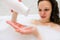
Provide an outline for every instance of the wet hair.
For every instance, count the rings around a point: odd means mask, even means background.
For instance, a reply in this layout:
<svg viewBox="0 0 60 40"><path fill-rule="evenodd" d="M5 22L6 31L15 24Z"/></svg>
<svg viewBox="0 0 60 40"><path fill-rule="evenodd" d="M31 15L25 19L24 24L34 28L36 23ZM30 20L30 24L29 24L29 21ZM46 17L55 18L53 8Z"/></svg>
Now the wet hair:
<svg viewBox="0 0 60 40"><path fill-rule="evenodd" d="M52 10L50 20L52 22L60 25L60 23L59 12L58 4L56 0L38 0L38 6L40 2L43 1L49 1L50 2L52 6Z"/></svg>

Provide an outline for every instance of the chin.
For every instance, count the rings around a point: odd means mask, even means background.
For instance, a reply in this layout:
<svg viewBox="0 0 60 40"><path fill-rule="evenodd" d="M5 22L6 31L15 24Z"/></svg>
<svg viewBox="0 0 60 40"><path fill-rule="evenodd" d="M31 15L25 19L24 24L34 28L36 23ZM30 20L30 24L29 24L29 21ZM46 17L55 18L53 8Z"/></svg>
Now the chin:
<svg viewBox="0 0 60 40"><path fill-rule="evenodd" d="M42 21L46 21L48 19L45 18L41 18Z"/></svg>

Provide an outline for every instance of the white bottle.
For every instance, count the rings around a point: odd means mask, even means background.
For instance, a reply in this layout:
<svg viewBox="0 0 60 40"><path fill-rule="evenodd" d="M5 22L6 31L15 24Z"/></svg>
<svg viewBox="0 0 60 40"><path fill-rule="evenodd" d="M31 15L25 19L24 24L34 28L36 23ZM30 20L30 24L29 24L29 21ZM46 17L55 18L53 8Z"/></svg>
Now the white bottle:
<svg viewBox="0 0 60 40"><path fill-rule="evenodd" d="M19 13L23 13L21 14L27 15L27 13L29 10L29 8L23 4L24 3L17 1L19 0L3 0L4 3L8 5L7 6Z"/></svg>

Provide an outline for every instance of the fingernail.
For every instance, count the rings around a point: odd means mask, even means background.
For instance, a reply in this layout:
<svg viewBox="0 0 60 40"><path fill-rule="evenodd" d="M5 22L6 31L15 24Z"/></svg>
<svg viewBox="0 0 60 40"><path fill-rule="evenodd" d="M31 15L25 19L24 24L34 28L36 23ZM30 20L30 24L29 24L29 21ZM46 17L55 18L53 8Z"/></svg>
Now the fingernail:
<svg viewBox="0 0 60 40"><path fill-rule="evenodd" d="M13 12L13 10L10 11Z"/></svg>
<svg viewBox="0 0 60 40"><path fill-rule="evenodd" d="M17 0L20 2L22 2L22 0Z"/></svg>

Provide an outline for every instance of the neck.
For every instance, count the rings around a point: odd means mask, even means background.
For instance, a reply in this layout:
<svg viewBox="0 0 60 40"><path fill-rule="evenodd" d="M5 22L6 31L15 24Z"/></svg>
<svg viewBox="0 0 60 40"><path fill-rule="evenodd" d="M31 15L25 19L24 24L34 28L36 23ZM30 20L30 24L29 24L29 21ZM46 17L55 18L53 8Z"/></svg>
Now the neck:
<svg viewBox="0 0 60 40"><path fill-rule="evenodd" d="M40 19L40 24L46 25L46 24L50 23L50 20L42 21L44 20L41 21Z"/></svg>
<svg viewBox="0 0 60 40"><path fill-rule="evenodd" d="M49 21L39 21L42 23L49 23L51 21L47 20Z"/></svg>
<svg viewBox="0 0 60 40"><path fill-rule="evenodd" d="M48 21L47 21L35 20L31 23L38 25L42 24L40 25L46 25L50 23L49 19Z"/></svg>

